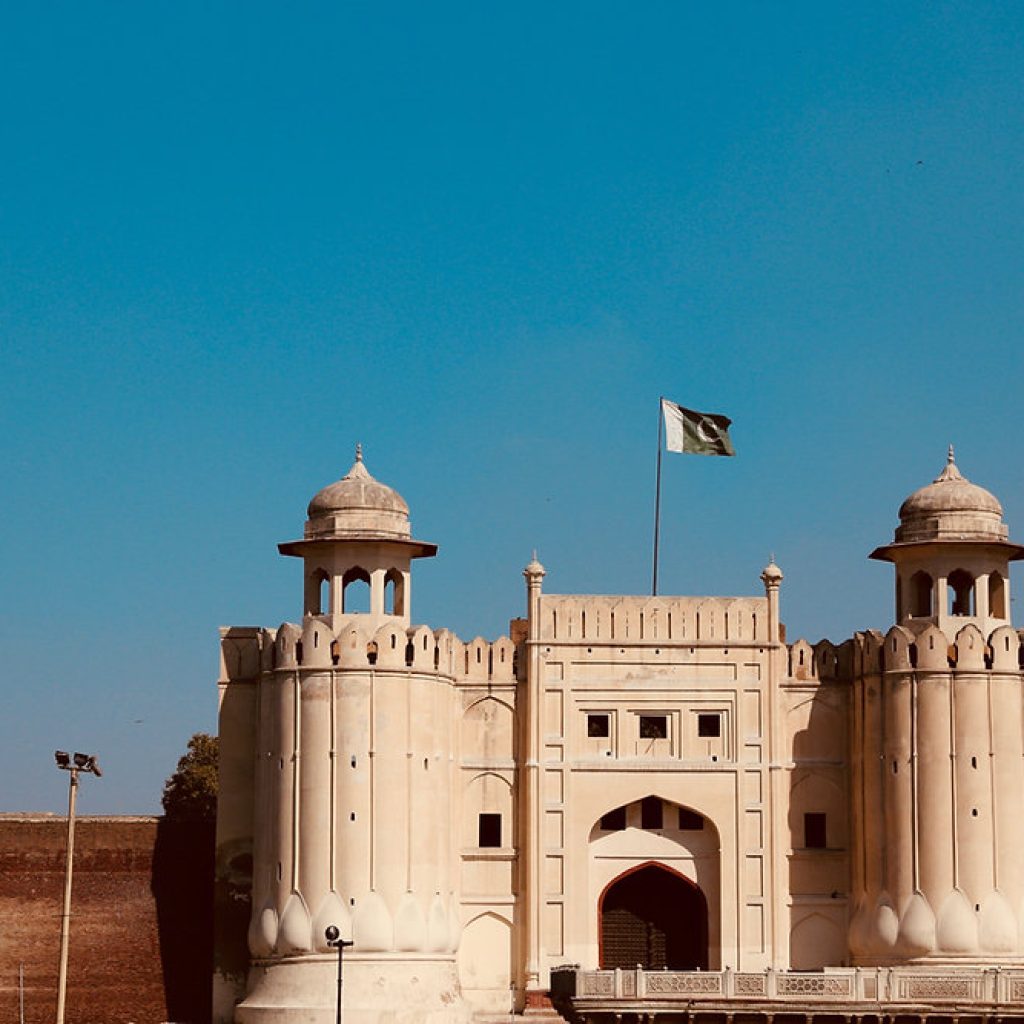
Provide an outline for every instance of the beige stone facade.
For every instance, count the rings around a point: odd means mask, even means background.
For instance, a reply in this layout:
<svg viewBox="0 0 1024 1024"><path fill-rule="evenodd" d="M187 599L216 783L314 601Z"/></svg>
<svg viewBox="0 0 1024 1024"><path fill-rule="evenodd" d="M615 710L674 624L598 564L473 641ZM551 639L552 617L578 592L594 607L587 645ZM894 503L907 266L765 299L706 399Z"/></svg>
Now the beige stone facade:
<svg viewBox="0 0 1024 1024"><path fill-rule="evenodd" d="M887 635L860 632L841 646L786 642L779 615L782 574L772 562L740 597L656 597L549 594L536 558L525 569L525 615L512 621L509 637L487 642L411 624L412 560L435 554L435 546L412 539L405 501L370 476L359 456L348 475L313 498L303 539L279 547L303 562L303 620L274 629L232 627L222 630L221 723L222 774L218 834L222 862L251 848L253 867L249 977L218 977L215 1016L219 1021L330 1021L334 1011L336 959L323 934L332 923L354 942L345 965L345 1018L354 1024L463 1021L541 1004L557 967L575 963L610 998L623 988L619 972L641 966L670 973L703 973L702 992L744 985L765 992L811 992L795 972L883 969L964 969L1024 965L1024 820L1018 805L1024 782L1020 640L1011 624L1008 563L1023 552L1009 541L996 498L962 478L951 455L942 475L904 502L894 542L873 553L896 566L896 624ZM876 982L850 981L851 991L880 991Z"/></svg>

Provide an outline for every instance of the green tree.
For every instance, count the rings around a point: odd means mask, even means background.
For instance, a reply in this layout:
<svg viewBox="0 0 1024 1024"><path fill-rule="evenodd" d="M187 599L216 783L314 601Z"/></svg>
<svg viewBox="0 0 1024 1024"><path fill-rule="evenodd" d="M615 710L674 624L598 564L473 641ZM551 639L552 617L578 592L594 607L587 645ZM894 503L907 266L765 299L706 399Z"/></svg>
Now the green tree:
<svg viewBox="0 0 1024 1024"><path fill-rule="evenodd" d="M165 783L162 798L162 803L166 818L174 820L213 821L216 815L218 784L218 739L202 732L192 736L188 742L186 754L178 760L177 769Z"/></svg>

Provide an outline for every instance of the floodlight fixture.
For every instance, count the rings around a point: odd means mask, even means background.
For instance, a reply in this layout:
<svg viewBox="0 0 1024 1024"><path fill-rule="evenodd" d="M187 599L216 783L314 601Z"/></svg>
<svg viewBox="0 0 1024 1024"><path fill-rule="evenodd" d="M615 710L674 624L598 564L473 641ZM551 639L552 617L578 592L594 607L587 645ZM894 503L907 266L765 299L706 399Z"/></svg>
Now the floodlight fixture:
<svg viewBox="0 0 1024 1024"><path fill-rule="evenodd" d="M58 988L56 1024L64 1024L67 978L74 843L75 807L80 772L92 773L98 777L102 774L96 762L96 756L75 751L73 757L66 751L56 750L54 756L58 768L69 771L69 801L68 805L66 863L63 908L61 919L61 943L58 976Z"/></svg>
<svg viewBox="0 0 1024 1024"><path fill-rule="evenodd" d="M76 768L84 771L91 772L98 776L102 775L96 760L96 755L86 754L74 752L74 761Z"/></svg>

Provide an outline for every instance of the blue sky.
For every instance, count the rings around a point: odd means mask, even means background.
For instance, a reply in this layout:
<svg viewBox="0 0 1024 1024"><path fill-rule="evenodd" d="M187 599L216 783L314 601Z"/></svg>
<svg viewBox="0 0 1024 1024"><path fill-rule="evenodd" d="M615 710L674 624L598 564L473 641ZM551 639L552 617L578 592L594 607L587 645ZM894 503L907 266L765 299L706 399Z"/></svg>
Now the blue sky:
<svg viewBox="0 0 1024 1024"><path fill-rule="evenodd" d="M191 732L215 729L218 625L275 624L302 614L298 565L277 555L276 542L300 536L307 499L348 469L358 439L371 471L410 501L415 535L440 544L439 558L415 567L413 620L495 638L523 608L522 567L537 547L553 592L643 592L649 585L658 395L733 417L737 459L665 458L661 589L681 593L758 593L758 574L773 550L786 575L781 599L790 636L841 638L891 621L891 571L865 555L891 536L901 499L937 474L952 440L963 472L1001 497L1013 535L1024 536L1024 488L1020 474L1024 237L1024 9L1013 3L612 4L106 4L8 5L0 14L0 442L2 446L0 810L60 810L67 784L51 763L55 747L96 751L107 772L81 795L82 812L151 812Z"/></svg>

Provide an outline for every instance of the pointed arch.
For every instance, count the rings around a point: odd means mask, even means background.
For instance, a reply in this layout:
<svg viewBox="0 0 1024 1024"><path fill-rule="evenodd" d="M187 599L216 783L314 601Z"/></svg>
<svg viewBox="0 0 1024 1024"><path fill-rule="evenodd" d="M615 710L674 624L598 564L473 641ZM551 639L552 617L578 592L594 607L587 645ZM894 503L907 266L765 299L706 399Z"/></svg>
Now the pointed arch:
<svg viewBox="0 0 1024 1024"><path fill-rule="evenodd" d="M512 784L498 772L484 771L474 776L465 787L463 804L465 809L463 835L463 846L469 848L486 847L509 847L513 845Z"/></svg>
<svg viewBox="0 0 1024 1024"><path fill-rule="evenodd" d="M934 609L934 582L932 576L924 570L919 570L910 577L909 597L910 602L909 613L910 617L930 617L935 614Z"/></svg>
<svg viewBox="0 0 1024 1024"><path fill-rule="evenodd" d="M818 912L813 912L795 922L790 935L790 957L792 969L800 971L816 970L828 965L841 964L847 955L845 937L839 924Z"/></svg>
<svg viewBox="0 0 1024 1024"><path fill-rule="evenodd" d="M1006 611L1006 584L1003 575L994 569L989 575L988 586L988 598L989 616L993 618L1005 619L1008 617Z"/></svg>
<svg viewBox="0 0 1024 1024"><path fill-rule="evenodd" d="M463 759L470 761L511 761L514 754L514 712L510 705L492 695L488 695L472 703L463 713L461 733Z"/></svg>
<svg viewBox="0 0 1024 1024"><path fill-rule="evenodd" d="M706 970L708 963L708 903L699 886L672 868L651 859L628 868L605 886L598 898L599 944L599 962L602 969L632 967L640 963L645 969Z"/></svg>
<svg viewBox="0 0 1024 1024"><path fill-rule="evenodd" d="M512 924L508 918L494 911L488 911L472 917L465 926L457 955L458 976L463 995L477 1011L493 1013L507 1012L509 988L512 982Z"/></svg>
<svg viewBox="0 0 1024 1024"><path fill-rule="evenodd" d="M950 573L947 579L948 605L948 614L952 616L972 616L976 614L976 605L975 582L973 575L964 569L956 569Z"/></svg>
<svg viewBox="0 0 1024 1024"><path fill-rule="evenodd" d="M342 614L365 613L370 612L370 601L371 579L369 573L363 568L357 566L348 569L342 576Z"/></svg>
<svg viewBox="0 0 1024 1024"><path fill-rule="evenodd" d="M384 579L384 614L403 617L406 613L405 576L398 568L389 568L385 574Z"/></svg>

